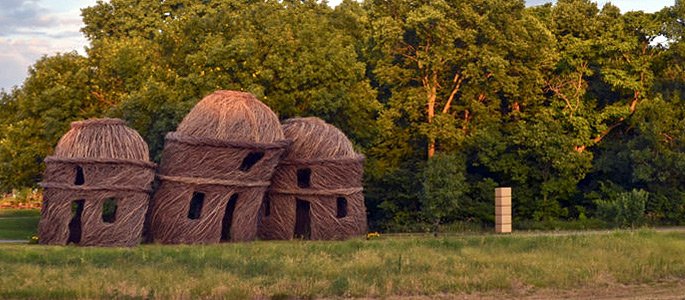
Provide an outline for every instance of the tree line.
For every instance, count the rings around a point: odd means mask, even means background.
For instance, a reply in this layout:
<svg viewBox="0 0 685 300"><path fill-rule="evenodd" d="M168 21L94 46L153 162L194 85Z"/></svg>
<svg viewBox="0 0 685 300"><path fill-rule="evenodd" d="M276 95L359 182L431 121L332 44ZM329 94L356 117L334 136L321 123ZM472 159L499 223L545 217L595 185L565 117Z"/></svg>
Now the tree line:
<svg viewBox="0 0 685 300"><path fill-rule="evenodd" d="M685 4L680 0L656 13L624 12L609 3L601 7L588 0L560 0L555 3L526 8L524 1L494 0L346 0L334 8L316 1L112 0L83 9L83 33L89 41L85 57L74 52L41 57L31 68L23 85L0 93L0 191L36 186L44 166L42 162L74 120L106 116L123 118L148 141L153 159L159 160L166 132L172 131L198 100L215 89L249 90L282 117L317 116L341 128L367 158L365 177L366 198L372 229L407 230L453 222L469 222L485 226L494 224L493 192L496 186L512 186L514 223L599 220L619 227L641 223L679 225L685 223L685 43Z"/></svg>

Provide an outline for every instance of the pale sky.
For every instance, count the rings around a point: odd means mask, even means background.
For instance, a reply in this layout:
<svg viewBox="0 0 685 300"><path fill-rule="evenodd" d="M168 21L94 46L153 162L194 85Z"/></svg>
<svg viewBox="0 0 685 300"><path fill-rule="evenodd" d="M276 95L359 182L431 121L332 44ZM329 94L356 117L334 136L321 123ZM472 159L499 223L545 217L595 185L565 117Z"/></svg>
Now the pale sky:
<svg viewBox="0 0 685 300"><path fill-rule="evenodd" d="M27 75L28 67L43 55L52 55L58 52L76 51L84 55L87 41L78 30L83 26L80 15L80 8L91 6L95 4L97 0L0 0L0 89L8 90L15 86L21 85ZM594 0L600 7L608 1L619 7L622 12L633 10L643 10L647 12L653 12L674 4L674 0ZM536 5L554 1L546 0L527 0L527 5ZM328 0L331 7L339 4L342 0Z"/></svg>

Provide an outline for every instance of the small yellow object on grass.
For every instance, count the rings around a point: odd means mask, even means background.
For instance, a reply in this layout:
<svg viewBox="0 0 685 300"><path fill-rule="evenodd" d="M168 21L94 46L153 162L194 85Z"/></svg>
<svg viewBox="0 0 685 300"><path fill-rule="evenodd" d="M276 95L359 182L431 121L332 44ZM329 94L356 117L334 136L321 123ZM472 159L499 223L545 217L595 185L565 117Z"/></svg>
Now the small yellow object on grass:
<svg viewBox="0 0 685 300"><path fill-rule="evenodd" d="M367 234L367 240L376 239L381 237L380 233L376 232L371 232Z"/></svg>

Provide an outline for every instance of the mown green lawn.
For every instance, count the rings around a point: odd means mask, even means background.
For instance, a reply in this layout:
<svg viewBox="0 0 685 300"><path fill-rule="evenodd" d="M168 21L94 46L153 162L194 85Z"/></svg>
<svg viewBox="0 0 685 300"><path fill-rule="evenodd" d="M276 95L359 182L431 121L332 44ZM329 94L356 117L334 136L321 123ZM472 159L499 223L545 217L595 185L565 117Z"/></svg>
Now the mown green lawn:
<svg viewBox="0 0 685 300"><path fill-rule="evenodd" d="M340 242L289 241L210 245L144 245L132 248L93 248L8 244L0 245L0 298L106 298L119 297L251 299L257 297L284 298L293 297L377 297L419 295L456 295L486 293L506 296L543 289L562 290L607 287L621 285L648 284L685 279L685 235L681 232L658 232L650 230L550 236L513 235L509 236L393 237L384 236L376 240L352 240Z"/></svg>
<svg viewBox="0 0 685 300"><path fill-rule="evenodd" d="M40 214L40 210L14 209L0 209L0 240L24 240L28 241L31 236L36 235Z"/></svg>

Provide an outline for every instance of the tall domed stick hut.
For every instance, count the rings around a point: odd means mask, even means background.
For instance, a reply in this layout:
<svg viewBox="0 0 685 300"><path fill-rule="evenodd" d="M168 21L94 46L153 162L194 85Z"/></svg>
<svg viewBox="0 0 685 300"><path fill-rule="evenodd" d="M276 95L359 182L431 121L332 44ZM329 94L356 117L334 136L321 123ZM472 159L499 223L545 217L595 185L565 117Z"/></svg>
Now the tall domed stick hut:
<svg viewBox="0 0 685 300"><path fill-rule="evenodd" d="M126 126L122 119L92 119L72 123L71 128L60 140L55 149L54 155L45 158L46 168L41 185L44 189L44 197L39 226L39 241L43 244L62 244L72 243L88 246L134 246L140 242L145 215L148 208L155 165L149 161L148 145L136 131Z"/></svg>
<svg viewBox="0 0 685 300"><path fill-rule="evenodd" d="M165 146L159 171L160 186L154 196L150 228L151 240L160 243L216 243L222 241L245 241L256 239L259 208L274 171L288 143L285 139L277 117L267 106L248 93L232 91L217 91L201 100L190 112L179 125L177 131L167 134Z"/></svg>
<svg viewBox="0 0 685 300"><path fill-rule="evenodd" d="M283 123L284 135L293 142L278 167L272 179L272 184L264 202L259 232L263 239L285 239L300 238L317 240L342 239L366 233L367 223L362 184L363 166L364 157L355 152L350 141L339 129L317 118L292 118Z"/></svg>

